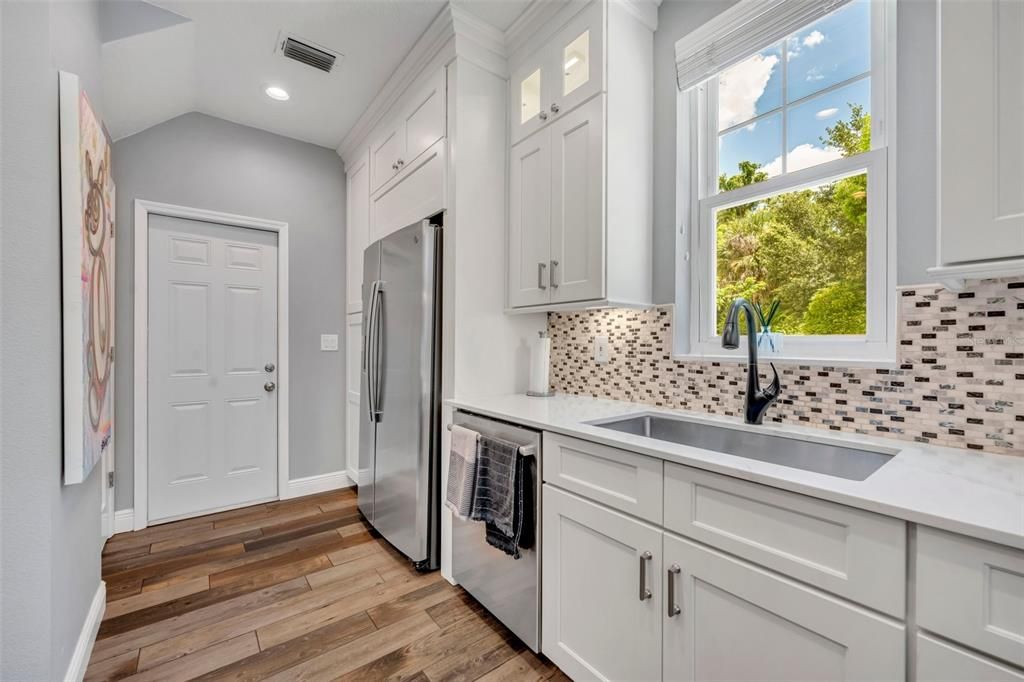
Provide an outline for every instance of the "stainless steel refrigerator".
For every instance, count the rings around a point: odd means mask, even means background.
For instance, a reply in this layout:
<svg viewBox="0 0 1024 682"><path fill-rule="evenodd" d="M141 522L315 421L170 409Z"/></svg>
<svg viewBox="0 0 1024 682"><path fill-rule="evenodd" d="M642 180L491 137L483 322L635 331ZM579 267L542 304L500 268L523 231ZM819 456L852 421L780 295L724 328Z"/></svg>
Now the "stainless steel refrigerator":
<svg viewBox="0 0 1024 682"><path fill-rule="evenodd" d="M361 370L361 414L359 436L359 468L358 507L375 529L423 571L439 567L440 519L440 337L441 229L438 220L424 220L402 229L370 245L364 253L363 310Z"/></svg>

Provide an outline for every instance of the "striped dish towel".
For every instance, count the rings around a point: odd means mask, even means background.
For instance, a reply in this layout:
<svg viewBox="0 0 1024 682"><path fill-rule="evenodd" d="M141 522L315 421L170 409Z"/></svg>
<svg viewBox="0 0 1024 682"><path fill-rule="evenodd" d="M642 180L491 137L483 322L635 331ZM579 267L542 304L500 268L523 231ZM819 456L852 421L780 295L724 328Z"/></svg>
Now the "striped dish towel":
<svg viewBox="0 0 1024 682"><path fill-rule="evenodd" d="M458 425L453 425L451 431L451 442L445 504L459 519L468 520L472 508L476 479L479 433Z"/></svg>

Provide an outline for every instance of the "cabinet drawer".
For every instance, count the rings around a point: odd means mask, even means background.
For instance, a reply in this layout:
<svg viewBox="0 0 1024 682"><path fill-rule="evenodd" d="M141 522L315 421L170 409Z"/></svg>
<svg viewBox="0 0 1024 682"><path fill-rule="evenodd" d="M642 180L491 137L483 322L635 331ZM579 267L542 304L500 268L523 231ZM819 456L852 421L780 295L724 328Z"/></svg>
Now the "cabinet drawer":
<svg viewBox="0 0 1024 682"><path fill-rule="evenodd" d="M917 669L916 680L923 682L961 682L968 680L975 682L1024 682L1024 672L1012 668L950 644L919 633L916 638L917 650Z"/></svg>
<svg viewBox="0 0 1024 682"><path fill-rule="evenodd" d="M919 527L917 549L917 610L918 626L1019 666L1024 666L1024 552L1003 546L984 542L925 527Z"/></svg>
<svg viewBox="0 0 1024 682"><path fill-rule="evenodd" d="M906 525L901 521L812 498L671 463L665 463L665 527L851 600L901 618L905 610Z"/></svg>
<svg viewBox="0 0 1024 682"><path fill-rule="evenodd" d="M545 481L611 507L656 523L662 523L663 466L661 460L586 441L545 432L544 439L543 477Z"/></svg>

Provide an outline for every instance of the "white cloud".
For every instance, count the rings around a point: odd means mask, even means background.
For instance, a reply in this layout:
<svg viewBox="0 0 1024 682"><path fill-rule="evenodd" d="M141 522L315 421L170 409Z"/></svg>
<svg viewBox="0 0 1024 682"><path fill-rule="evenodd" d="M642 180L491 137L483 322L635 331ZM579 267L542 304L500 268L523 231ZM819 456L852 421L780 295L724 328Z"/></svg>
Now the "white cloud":
<svg viewBox="0 0 1024 682"><path fill-rule="evenodd" d="M765 56L761 54L755 54L750 58L732 67L721 74L719 92L719 118L720 130L755 117L757 100L761 97L779 59L776 55Z"/></svg>
<svg viewBox="0 0 1024 682"><path fill-rule="evenodd" d="M840 158L842 154L839 150L831 147L825 148L818 147L812 144L806 143L793 148L789 153L788 160L787 172L799 170L817 165ZM779 175L782 171L782 157L778 157L761 169L771 176Z"/></svg>
<svg viewBox="0 0 1024 682"><path fill-rule="evenodd" d="M834 116L838 112L838 108L832 107L818 111L815 115L817 119L822 120L830 118Z"/></svg>
<svg viewBox="0 0 1024 682"><path fill-rule="evenodd" d="M810 82L823 80L825 76L821 72L820 67L812 67L807 73L806 80Z"/></svg>
<svg viewBox="0 0 1024 682"><path fill-rule="evenodd" d="M807 47L814 47L825 41L825 35L818 30L814 30L803 39L803 45Z"/></svg>

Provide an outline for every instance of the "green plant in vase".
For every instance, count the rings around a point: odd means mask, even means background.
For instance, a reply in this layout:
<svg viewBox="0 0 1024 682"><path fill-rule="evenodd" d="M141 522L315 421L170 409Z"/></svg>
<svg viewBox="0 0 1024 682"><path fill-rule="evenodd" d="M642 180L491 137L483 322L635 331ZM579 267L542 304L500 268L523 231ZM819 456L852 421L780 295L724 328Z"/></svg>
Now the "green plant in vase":
<svg viewBox="0 0 1024 682"><path fill-rule="evenodd" d="M760 325L760 331L757 344L760 350L766 346L770 352L776 352L775 338L771 328L772 322L777 316L780 306L780 300L775 300L766 308L759 303L755 303L754 307L757 314Z"/></svg>

